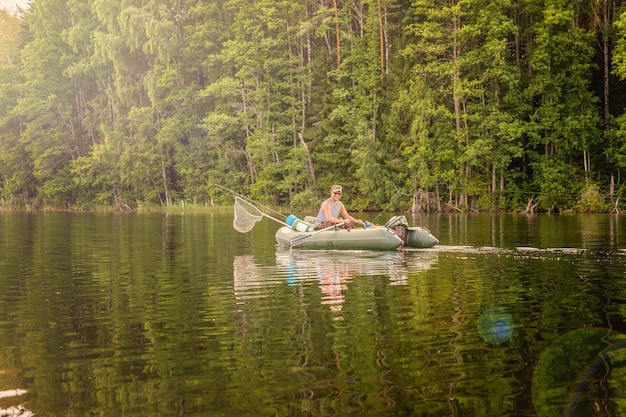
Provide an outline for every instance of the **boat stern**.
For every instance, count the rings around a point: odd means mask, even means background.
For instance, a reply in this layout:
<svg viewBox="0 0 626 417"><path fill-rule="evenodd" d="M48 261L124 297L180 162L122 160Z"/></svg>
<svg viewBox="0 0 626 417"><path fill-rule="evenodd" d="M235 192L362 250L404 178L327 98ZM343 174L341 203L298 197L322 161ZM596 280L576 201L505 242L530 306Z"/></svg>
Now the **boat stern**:
<svg viewBox="0 0 626 417"><path fill-rule="evenodd" d="M431 248L439 243L438 239L432 235L429 229L422 227L408 227L407 247L414 248Z"/></svg>

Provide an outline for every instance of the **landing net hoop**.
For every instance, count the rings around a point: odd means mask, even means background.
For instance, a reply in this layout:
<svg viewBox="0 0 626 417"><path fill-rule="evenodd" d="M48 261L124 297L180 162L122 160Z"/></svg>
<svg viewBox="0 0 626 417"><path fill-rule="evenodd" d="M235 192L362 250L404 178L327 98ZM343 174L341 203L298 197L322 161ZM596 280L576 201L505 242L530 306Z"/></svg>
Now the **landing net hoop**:
<svg viewBox="0 0 626 417"><path fill-rule="evenodd" d="M235 196L233 228L240 233L246 233L250 231L258 221L262 220L264 214L256 207L250 203L239 197Z"/></svg>

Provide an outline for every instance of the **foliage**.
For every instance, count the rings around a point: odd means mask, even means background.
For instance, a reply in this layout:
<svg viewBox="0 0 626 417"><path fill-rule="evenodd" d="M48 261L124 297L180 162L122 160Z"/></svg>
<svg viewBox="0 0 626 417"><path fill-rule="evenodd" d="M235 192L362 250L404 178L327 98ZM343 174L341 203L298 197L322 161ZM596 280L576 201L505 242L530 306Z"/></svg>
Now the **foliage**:
<svg viewBox="0 0 626 417"><path fill-rule="evenodd" d="M592 183L588 183L581 189L579 201L576 206L576 211L586 213L608 212L610 208L605 202L604 197L601 192L601 191L597 185Z"/></svg>
<svg viewBox="0 0 626 417"><path fill-rule="evenodd" d="M542 211L601 210L582 185L593 179L600 195L623 189L621 172L626 168L626 107L623 80L626 76L626 16L611 13L622 5L612 0L603 8L592 2L526 2L475 0L373 0L343 1L159 0L112 2L100 0L38 0L20 14L0 11L0 191L4 204L87 208L91 204L133 208L152 205L209 204L216 196L209 184L218 183L261 201L302 209L315 208L332 183L340 183L350 191L350 210L461 210L484 211L522 210L533 195ZM418 203L427 195L429 204Z"/></svg>

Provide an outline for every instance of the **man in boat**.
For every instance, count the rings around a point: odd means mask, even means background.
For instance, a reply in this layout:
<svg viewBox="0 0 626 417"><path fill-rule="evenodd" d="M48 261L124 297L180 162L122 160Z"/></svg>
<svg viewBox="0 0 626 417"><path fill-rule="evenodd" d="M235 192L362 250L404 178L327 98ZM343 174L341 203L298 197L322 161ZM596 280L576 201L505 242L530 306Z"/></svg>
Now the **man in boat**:
<svg viewBox="0 0 626 417"><path fill-rule="evenodd" d="M343 204L339 200L342 194L342 187L339 185L332 185L330 192L330 198L327 199L322 203L315 221L315 230L320 230L336 224L344 223L339 227L348 229L353 228L355 224L359 224L363 225L363 221L355 218L350 215ZM341 214L342 218L339 217Z"/></svg>

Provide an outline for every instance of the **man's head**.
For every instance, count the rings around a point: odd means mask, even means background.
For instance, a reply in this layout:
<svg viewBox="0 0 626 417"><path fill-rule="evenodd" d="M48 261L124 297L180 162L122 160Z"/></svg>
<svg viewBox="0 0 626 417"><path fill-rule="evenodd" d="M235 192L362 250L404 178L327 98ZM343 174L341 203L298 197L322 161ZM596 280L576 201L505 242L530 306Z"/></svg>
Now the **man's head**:
<svg viewBox="0 0 626 417"><path fill-rule="evenodd" d="M342 187L339 185L333 185L331 188L331 194L334 195L340 196L342 193Z"/></svg>

